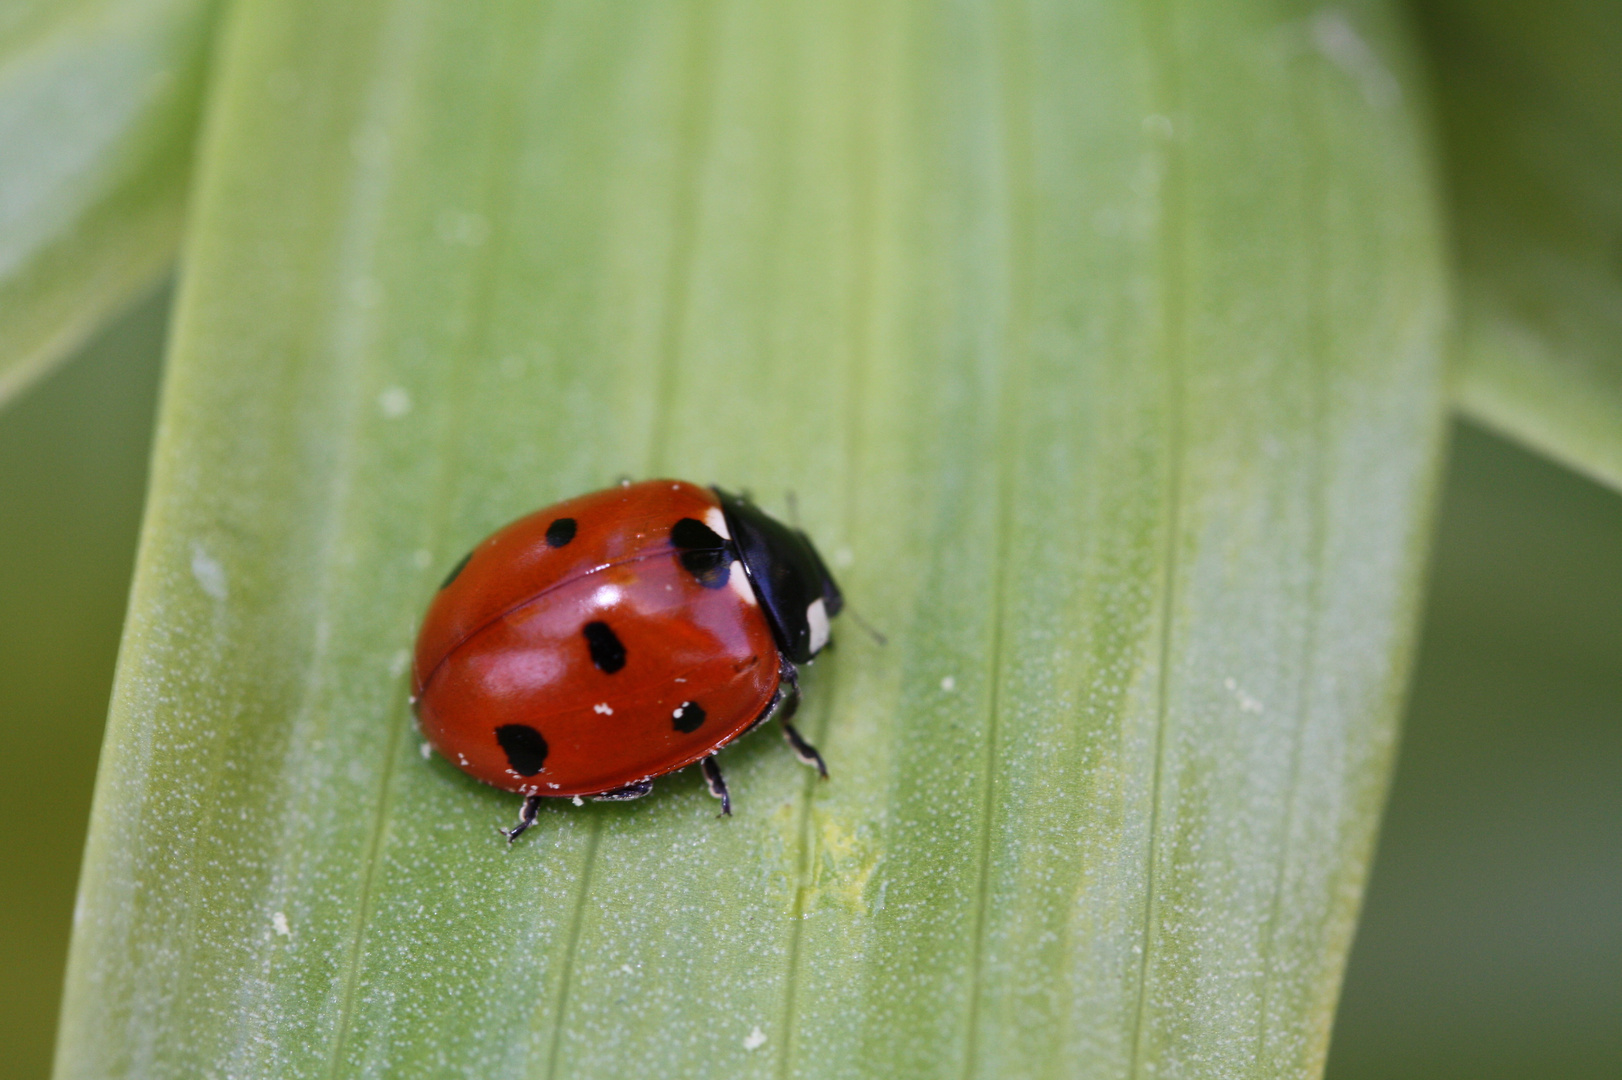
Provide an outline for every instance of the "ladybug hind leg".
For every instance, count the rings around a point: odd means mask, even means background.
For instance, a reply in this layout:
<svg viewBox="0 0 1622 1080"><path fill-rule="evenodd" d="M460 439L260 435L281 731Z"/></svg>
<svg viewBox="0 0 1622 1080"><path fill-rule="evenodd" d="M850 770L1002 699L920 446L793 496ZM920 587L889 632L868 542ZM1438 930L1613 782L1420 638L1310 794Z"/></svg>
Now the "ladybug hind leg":
<svg viewBox="0 0 1622 1080"><path fill-rule="evenodd" d="M521 810L518 824L510 829L499 829L510 844L535 823L541 803L542 797L537 795L532 795L525 798Z"/></svg>
<svg viewBox="0 0 1622 1080"><path fill-rule="evenodd" d="M654 786L652 779L646 779L591 796L593 801L627 801L641 798L652 792Z"/></svg>
<svg viewBox="0 0 1622 1080"><path fill-rule="evenodd" d="M702 759L701 767L710 794L721 801L722 807L721 816L731 816L730 797L726 784L715 757L713 754Z"/></svg>

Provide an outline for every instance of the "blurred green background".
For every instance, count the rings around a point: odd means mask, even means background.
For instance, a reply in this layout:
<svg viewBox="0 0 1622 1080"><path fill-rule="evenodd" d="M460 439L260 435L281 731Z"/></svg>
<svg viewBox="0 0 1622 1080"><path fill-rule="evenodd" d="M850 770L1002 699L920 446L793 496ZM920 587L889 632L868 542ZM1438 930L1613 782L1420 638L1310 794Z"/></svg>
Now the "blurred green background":
<svg viewBox="0 0 1622 1080"><path fill-rule="evenodd" d="M1421 650L1400 763L1331 1052L1330 1079L1622 1077L1622 536L1622 498L1471 426L1458 425L1441 514ZM7 1078L47 1076L81 844L135 543L156 390L167 292L148 299L0 418L0 667L6 753L0 756L0 804L11 827L0 833L0 970L0 1069Z"/></svg>

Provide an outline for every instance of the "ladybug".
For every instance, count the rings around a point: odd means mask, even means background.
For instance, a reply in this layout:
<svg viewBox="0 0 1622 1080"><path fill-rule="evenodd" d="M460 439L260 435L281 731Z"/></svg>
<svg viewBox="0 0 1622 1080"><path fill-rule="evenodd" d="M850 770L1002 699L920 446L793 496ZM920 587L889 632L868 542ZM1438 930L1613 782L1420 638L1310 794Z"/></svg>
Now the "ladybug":
<svg viewBox="0 0 1622 1080"><path fill-rule="evenodd" d="M480 781L526 796L517 825L503 831L510 843L534 823L543 798L630 800L648 795L656 778L698 762L723 815L731 815L729 792L716 761L716 751L773 717L799 759L826 777L826 764L790 723L799 702L798 669L829 645L829 621L844 607L840 591L807 535L768 516L747 497L680 481L650 479L580 496L522 517L482 541L450 571L430 605L415 644L411 694L423 733L437 752Z"/></svg>

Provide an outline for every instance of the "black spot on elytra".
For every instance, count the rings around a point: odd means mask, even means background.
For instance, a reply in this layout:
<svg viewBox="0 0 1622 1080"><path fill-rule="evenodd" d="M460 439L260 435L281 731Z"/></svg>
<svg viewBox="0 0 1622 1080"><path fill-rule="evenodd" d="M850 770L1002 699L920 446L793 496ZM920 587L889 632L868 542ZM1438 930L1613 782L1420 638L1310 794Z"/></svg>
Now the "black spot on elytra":
<svg viewBox="0 0 1622 1080"><path fill-rule="evenodd" d="M460 559L450 571L440 585L441 590L449 586L459 575L469 562L474 552L471 550Z"/></svg>
<svg viewBox="0 0 1622 1080"><path fill-rule="evenodd" d="M555 520L548 525L545 535L546 543L553 548L559 548L568 544L576 536L577 524L574 518L563 517Z"/></svg>
<svg viewBox="0 0 1622 1080"><path fill-rule="evenodd" d="M673 725L676 730L683 733L691 733L695 731L703 724L707 717L705 710L696 702L684 702L673 712Z"/></svg>
<svg viewBox="0 0 1622 1080"><path fill-rule="evenodd" d="M521 776L532 776L542 771L549 749L547 742L537 729L524 724L509 724L496 728L495 733L497 741L506 754L510 767Z"/></svg>
<svg viewBox="0 0 1622 1080"><path fill-rule="evenodd" d="M702 586L718 590L727 584L730 572L731 554L724 539L703 522L690 518L682 518L673 526L670 536L672 544L678 549L681 564Z"/></svg>
<svg viewBox="0 0 1622 1080"><path fill-rule="evenodd" d="M725 547L725 540L706 524L694 518L682 518L672 527L670 538L673 545L684 550L717 550Z"/></svg>
<svg viewBox="0 0 1622 1080"><path fill-rule="evenodd" d="M594 665L604 672L611 674L623 669L626 658L626 651L624 646L606 622L594 621L584 625L582 632L587 642Z"/></svg>

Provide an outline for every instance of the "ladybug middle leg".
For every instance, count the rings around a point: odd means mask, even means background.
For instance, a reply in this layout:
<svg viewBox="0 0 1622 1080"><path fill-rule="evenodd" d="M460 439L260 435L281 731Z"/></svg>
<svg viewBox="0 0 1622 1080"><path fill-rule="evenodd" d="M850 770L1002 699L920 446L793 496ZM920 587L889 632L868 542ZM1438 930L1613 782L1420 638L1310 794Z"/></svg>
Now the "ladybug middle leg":
<svg viewBox="0 0 1622 1080"><path fill-rule="evenodd" d="M511 829L498 829L505 836L510 844L535 823L542 800L542 796L536 795L526 796L523 803L518 824Z"/></svg>
<svg viewBox="0 0 1622 1080"><path fill-rule="evenodd" d="M717 763L715 755L711 754L703 759L701 765L703 773L709 792L712 796L721 800L722 806L721 816L731 816L729 793L724 779Z"/></svg>

